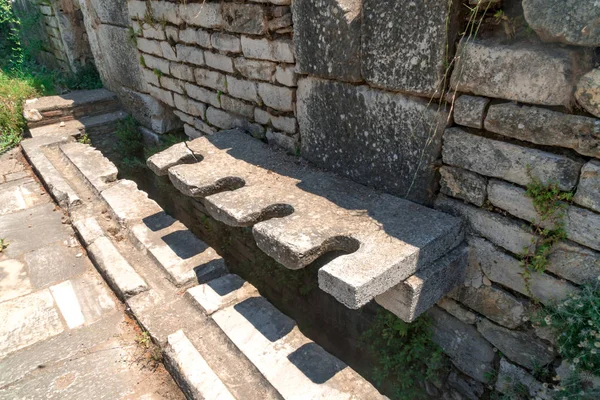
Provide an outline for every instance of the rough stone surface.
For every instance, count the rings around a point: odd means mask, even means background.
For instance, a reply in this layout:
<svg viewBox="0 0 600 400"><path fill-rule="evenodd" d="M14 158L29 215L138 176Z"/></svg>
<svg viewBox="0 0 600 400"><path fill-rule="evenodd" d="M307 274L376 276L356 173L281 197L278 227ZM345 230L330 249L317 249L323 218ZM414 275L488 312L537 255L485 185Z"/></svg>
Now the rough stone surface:
<svg viewBox="0 0 600 400"><path fill-rule="evenodd" d="M161 213L144 219L141 223L131 226L131 237L139 249L144 250L166 272L169 279L178 287L185 286L191 283L202 283L223 275L226 271L224 260L213 249L199 239L180 222L165 214Z"/></svg>
<svg viewBox="0 0 600 400"><path fill-rule="evenodd" d="M432 338L443 350L451 359L454 365L461 371L479 381L485 383L489 381L490 374L494 371L493 361L495 356L492 346L484 339L474 326L466 324L448 314L435 306L427 312L432 321Z"/></svg>
<svg viewBox="0 0 600 400"><path fill-rule="evenodd" d="M588 281L592 281L600 275L600 252L596 252L569 242L560 242L554 246L548 258L549 262L546 270L580 285Z"/></svg>
<svg viewBox="0 0 600 400"><path fill-rule="evenodd" d="M516 328L524 322L525 310L523 303L510 294L500 289L490 286L483 286L479 288L467 287L460 287L449 293L449 296L497 323L512 329Z"/></svg>
<svg viewBox="0 0 600 400"><path fill-rule="evenodd" d="M291 89L262 82L258 82L258 93L264 104L269 107L281 111L294 111L294 104L293 99L294 91Z"/></svg>
<svg viewBox="0 0 600 400"><path fill-rule="evenodd" d="M567 298L569 294L576 293L578 289L569 283L558 280L546 274L532 274L530 281L529 280L531 293L527 290L522 275L523 269L518 260L502 252L489 242L483 239L477 238L472 238L468 241L473 252L471 260L477 263L491 281L501 284L526 296L532 295L544 304L549 305Z"/></svg>
<svg viewBox="0 0 600 400"><path fill-rule="evenodd" d="M235 400L235 398L207 363L187 337L183 331L180 330L168 336L167 343L165 350L165 356L169 359L169 363L175 367L186 391L190 398L201 399Z"/></svg>
<svg viewBox="0 0 600 400"><path fill-rule="evenodd" d="M366 81L375 86L430 97L440 97L447 63L452 54L448 54L448 50L453 51L457 32L455 28L458 5L455 1L451 7L445 1L414 2L398 1L390 4L376 0L364 0L362 12L362 34L361 39L362 47L360 56L362 61L362 74ZM339 34L332 42L340 43ZM400 15L403 22L398 21Z"/></svg>
<svg viewBox="0 0 600 400"><path fill-rule="evenodd" d="M266 133L266 137L269 144L272 144L286 150L290 154L297 154L299 146L298 137L291 137L283 133L274 131L269 128Z"/></svg>
<svg viewBox="0 0 600 400"><path fill-rule="evenodd" d="M259 80L267 81L271 81L273 75L275 71L276 64L269 61L263 61L247 59L243 57L239 57L234 59L234 63L236 70L244 76L248 78Z"/></svg>
<svg viewBox="0 0 600 400"><path fill-rule="evenodd" d="M253 58L261 60L267 60L279 62L293 63L295 61L294 50L292 42L286 39L272 41L265 38L258 39L243 35L241 39L242 50L245 57L249 58Z"/></svg>
<svg viewBox="0 0 600 400"><path fill-rule="evenodd" d="M105 190L101 194L102 198L107 202L112 211L119 221L129 224L159 214L163 212L162 208L154 201L148 198L147 194L137 189L137 183L127 180L120 180L110 188Z"/></svg>
<svg viewBox="0 0 600 400"><path fill-rule="evenodd" d="M69 143L60 146L60 150L77 169L81 175L91 186L98 194L112 185L116 181L117 177L118 171L115 165L102 155L102 153L91 146L79 143Z"/></svg>
<svg viewBox="0 0 600 400"><path fill-rule="evenodd" d="M455 102L453 115L455 123L461 125L480 129L483 128L483 122L488 104L490 103L490 99L483 97L465 95L461 95Z"/></svg>
<svg viewBox="0 0 600 400"><path fill-rule="evenodd" d="M600 160L591 160L582 167L580 179L575 196L574 196L573 201L578 204L600 213Z"/></svg>
<svg viewBox="0 0 600 400"><path fill-rule="evenodd" d="M537 179L544 183L555 182L561 190L569 191L576 186L582 164L567 157L499 141L471 134L459 128L451 128L446 130L444 137L443 157L444 163L464 168L483 175L499 178L525 186L532 182L532 177Z"/></svg>
<svg viewBox="0 0 600 400"><path fill-rule="evenodd" d="M149 168L157 175L164 176L168 174L168 169L173 166L180 164L185 164L199 161L187 146L186 143L182 142L174 145L164 151L157 153L149 158L146 163Z"/></svg>
<svg viewBox="0 0 600 400"><path fill-rule="evenodd" d="M259 295L256 288L236 275L229 274L200 285L196 286L187 290L186 294L205 312L210 315L219 310L241 302L251 297L255 297Z"/></svg>
<svg viewBox="0 0 600 400"><path fill-rule="evenodd" d="M451 87L459 91L484 96L544 105L562 105L566 106L570 104L579 69L584 73L590 66L589 60L577 51L550 47L534 47L530 45L504 45L493 42L471 40L460 44L457 53L458 59L451 77Z"/></svg>
<svg viewBox="0 0 600 400"><path fill-rule="evenodd" d="M488 189L488 196L491 203L496 207L501 208L518 217L535 223L539 223L539 215L535 209L532 199L527 196L526 190L501 181L491 180ZM564 204L563 215L564 228L568 238L574 241L600 251L600 215L582 208L577 207ZM550 229L554 228L554 223L551 219L540 223L542 226Z"/></svg>
<svg viewBox="0 0 600 400"><path fill-rule="evenodd" d="M278 391L286 400L298 400L310 398L329 398L354 400L367 399L384 399L371 384L342 362L305 337L297 328L294 321L280 312L262 297L253 297L212 314L213 319L230 339Z"/></svg>
<svg viewBox="0 0 600 400"><path fill-rule="evenodd" d="M490 105L485 122L485 129L489 131L520 140L527 141L537 144L549 146L559 146L573 149L579 153L587 156L600 157L600 120L583 116L566 114L537 107L521 106L511 103Z"/></svg>
<svg viewBox="0 0 600 400"><path fill-rule="evenodd" d="M357 82L361 80L360 62L361 42L361 16L362 0L346 0L341 2L333 0L298 0L293 2L292 9L294 32L294 41L299 72L334 79L352 82Z"/></svg>
<svg viewBox="0 0 600 400"><path fill-rule="evenodd" d="M525 332L510 330L492 323L486 319L483 319L477 323L477 328L480 333L497 348L509 359L529 369L549 364L555 357L553 349L535 337L532 332Z"/></svg>
<svg viewBox="0 0 600 400"><path fill-rule="evenodd" d="M343 83L307 78L300 80L297 95L297 115L302 137L302 156L322 167L333 170L354 180L420 203L431 204L436 185L437 177L432 165L439 156L442 131L447 123L447 112L429 108L424 100L409 98L403 95L380 91L366 86L355 86Z"/></svg>
<svg viewBox="0 0 600 400"><path fill-rule="evenodd" d="M496 390L502 393L509 394L514 393L515 386L518 385L522 388L526 388L528 397L534 399L538 399L545 400L553 398L546 387L545 389L542 384L536 380L533 376L523 369L510 363L503 357L500 362L500 367L498 371L498 375L495 387Z"/></svg>
<svg viewBox="0 0 600 400"><path fill-rule="evenodd" d="M528 24L544 41L557 42L579 46L586 46L595 47L600 46L600 8L595 0L523 0L523 7L524 15Z"/></svg>
<svg viewBox="0 0 600 400"><path fill-rule="evenodd" d="M464 200L474 204L480 207L484 204L487 194L487 179L473 172L449 166L444 166L440 168L441 180L441 186L440 191L444 194Z"/></svg>
<svg viewBox="0 0 600 400"><path fill-rule="evenodd" d="M399 317L406 322L411 322L434 305L439 299L464 280L464 274L467 261L467 246L461 246L431 265L424 268L403 282L384 293L375 297L376 302Z"/></svg>
<svg viewBox="0 0 600 400"><path fill-rule="evenodd" d="M123 87L119 92L122 104L127 112L135 117L140 124L160 134L165 133L178 128L181 126L181 122L176 118L171 109L150 95L132 90Z"/></svg>
<svg viewBox="0 0 600 400"><path fill-rule="evenodd" d="M436 305L449 313L463 322L469 324L474 324L477 320L477 316L472 312L464 307L459 303L452 299L447 297L441 299Z"/></svg>
<svg viewBox="0 0 600 400"><path fill-rule="evenodd" d="M259 5L253 4L224 3L221 5L222 9L222 16L224 23L224 29L231 32L256 35L264 34L266 30L266 12L265 8Z"/></svg>
<svg viewBox="0 0 600 400"><path fill-rule="evenodd" d="M327 252L334 250L346 250L354 253L338 257L319 270L320 287L351 308L357 308L414 274L418 268L439 258L462 241L461 225L456 219L407 201L383 194L377 194L360 185L308 168L299 169L282 154L274 153L262 144L241 132L230 131L207 137L199 138L187 144L191 150L202 155L202 161L196 164L175 166L169 169L169 177L177 189L187 196L201 198L211 216L231 226L253 226L253 233L259 247L269 255L290 269L303 268ZM359 215L352 210L367 210ZM218 149L237 149L228 152ZM418 248L419 258L415 257Z"/></svg>
<svg viewBox="0 0 600 400"><path fill-rule="evenodd" d="M122 299L126 299L149 289L145 282L133 268L123 257L112 243L107 237L103 236L94 241L95 242L88 247L88 251L91 257L96 263L111 286L119 295Z"/></svg>
<svg viewBox="0 0 600 400"><path fill-rule="evenodd" d="M575 96L579 105L580 105L593 115L600 118L600 69L596 68L584 75L577 84Z"/></svg>
<svg viewBox="0 0 600 400"><path fill-rule="evenodd" d="M180 9L178 10L183 21L189 25L202 27L204 28L219 29L224 23L221 11L223 6L219 3L211 3L203 2L201 3L185 3L179 5Z"/></svg>
<svg viewBox="0 0 600 400"><path fill-rule="evenodd" d="M485 237L496 244L516 254L521 254L526 249L531 248L535 236L531 233L531 229L524 224L498 214L466 204L460 201L440 196L436 201L435 208L453 215L462 217L468 222L468 226L473 233Z"/></svg>

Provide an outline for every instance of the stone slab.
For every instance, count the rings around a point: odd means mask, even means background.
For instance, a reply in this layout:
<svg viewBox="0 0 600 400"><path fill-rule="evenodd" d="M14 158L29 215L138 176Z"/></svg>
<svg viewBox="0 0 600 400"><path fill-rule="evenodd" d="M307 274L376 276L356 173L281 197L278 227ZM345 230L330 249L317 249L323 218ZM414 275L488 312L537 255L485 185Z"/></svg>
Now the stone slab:
<svg viewBox="0 0 600 400"><path fill-rule="evenodd" d="M461 95L455 102L453 115L455 123L459 125L481 129L483 128L483 123L486 113L487 107L490 103L490 99L483 97L465 95Z"/></svg>
<svg viewBox="0 0 600 400"><path fill-rule="evenodd" d="M529 369L544 366L553 361L556 356L552 347L546 344L537 338L533 332L524 332L511 330L497 325L486 319L483 319L477 323L477 328L479 332L509 359Z"/></svg>
<svg viewBox="0 0 600 400"><path fill-rule="evenodd" d="M463 283L467 260L467 246L460 246L429 266L425 267L403 282L384 293L375 297L377 303L403 320L410 323L432 306L458 284Z"/></svg>
<svg viewBox="0 0 600 400"><path fill-rule="evenodd" d="M205 400L236 400L223 383L210 367L198 351L189 340L181 329L180 330L168 336L167 343L164 352L169 364L173 366L178 373L176 379L183 384L184 389L190 398Z"/></svg>
<svg viewBox="0 0 600 400"><path fill-rule="evenodd" d="M581 206L589 208L600 213L600 161L596 160L591 160L582 167L580 179L575 196L574 196L573 201Z"/></svg>
<svg viewBox="0 0 600 400"><path fill-rule="evenodd" d="M523 10L528 26L532 28L542 40L550 42L558 42L578 46L600 47L600 8L594 0L523 0Z"/></svg>
<svg viewBox="0 0 600 400"><path fill-rule="evenodd" d="M169 169L169 178L176 188L189 197L203 198L208 211L215 219L233 226L253 226L253 234L259 247L289 269L303 268L328 251L340 250L352 253L336 258L319 270L320 287L351 308L358 308L415 273L421 267L439 258L462 241L462 228L458 220L411 202L388 195L374 192L362 186L308 167L299 168L283 154L274 152L262 143L239 131L229 131L196 139L188 143L189 148L203 157L200 163L174 166Z"/></svg>
<svg viewBox="0 0 600 400"><path fill-rule="evenodd" d="M0 281L0 303L15 298L25 295L33 291L33 287L27 275L25 264L17 260L9 259L0 261L0 275L2 278Z"/></svg>
<svg viewBox="0 0 600 400"><path fill-rule="evenodd" d="M592 281L600 275L600 253L578 245L571 242L560 242L554 246L549 256L547 270L555 274L579 285L586 283L584 282Z"/></svg>
<svg viewBox="0 0 600 400"><path fill-rule="evenodd" d="M193 302L209 315L219 310L241 302L250 297L258 296L258 292L256 288L236 275L229 274L200 285L191 288L186 291L186 295L193 300Z"/></svg>
<svg viewBox="0 0 600 400"><path fill-rule="evenodd" d="M54 306L54 300L49 290L43 290L18 298L0 303L0 318L3 322L0 326L0 358L18 350L61 333L64 329L58 313Z"/></svg>
<svg viewBox="0 0 600 400"><path fill-rule="evenodd" d="M89 106L100 102L111 101L116 102L117 98L115 94L105 89L96 89L92 90L83 90L73 91L62 95L48 96L29 100L25 103L24 108L25 111L35 109L42 113L49 111L68 109L73 109L78 107Z"/></svg>
<svg viewBox="0 0 600 400"><path fill-rule="evenodd" d="M107 237L103 236L93 242L88 248L88 252L91 258L96 264L113 289L116 291L120 298L125 299L138 294L144 291L148 290L148 285L125 259Z"/></svg>
<svg viewBox="0 0 600 400"><path fill-rule="evenodd" d="M91 267L89 260L84 256L82 249L78 247L74 248L68 247L64 244L60 242L55 242L47 246L39 248L25 254L24 259L28 267L29 277L34 287L39 288L74 277L84 272Z"/></svg>
<svg viewBox="0 0 600 400"><path fill-rule="evenodd" d="M77 219L73 221L73 226L77 232L83 243L88 248L94 241L100 237L104 236L104 232L102 228L94 217L85 218Z"/></svg>
<svg viewBox="0 0 600 400"><path fill-rule="evenodd" d="M27 174L26 177L8 182L0 185L0 215L6 214L32 207L36 205L50 201L49 197L44 195L45 193L40 184Z"/></svg>
<svg viewBox="0 0 600 400"><path fill-rule="evenodd" d="M429 205L437 188L438 177L433 167L440 154L443 130L449 122L448 112L445 108L428 107L427 100L407 97L401 94L381 91L373 88L311 78L304 78L299 81L297 96L297 118L302 135L301 148L302 156L320 167L336 172L358 182L419 203Z"/></svg>
<svg viewBox="0 0 600 400"><path fill-rule="evenodd" d="M484 177L473 172L445 165L440 168L441 181L440 182L441 187L440 192L449 196L461 199L482 207L487 197L487 179Z"/></svg>
<svg viewBox="0 0 600 400"><path fill-rule="evenodd" d="M63 213L57 210L55 205L50 203L46 203L24 210L0 216L0 231L8 247L2 252L8 257L15 259L23 254L57 242L65 241L72 237L73 232L70 228L62 223Z"/></svg>
<svg viewBox="0 0 600 400"><path fill-rule="evenodd" d="M213 314L212 318L223 331L286 400L301 399L384 399L373 386L342 362L302 335L293 320L281 313L263 297L252 297L234 306L226 308Z"/></svg>
<svg viewBox="0 0 600 400"><path fill-rule="evenodd" d="M494 372L494 363L495 353L488 341L484 339L474 326L466 324L437 307L433 307L427 312L432 322L432 340L440 346L443 350L451 359L453 364L464 373L483 383L487 383Z"/></svg>
<svg viewBox="0 0 600 400"><path fill-rule="evenodd" d="M346 0L341 2L333 0L298 0L293 2L292 9L294 32L294 42L298 71L307 74L344 81L357 82L361 80L360 62L361 42L361 18L362 0Z"/></svg>
<svg viewBox="0 0 600 400"><path fill-rule="evenodd" d="M556 183L561 190L568 191L576 187L582 163L564 156L503 142L472 134L458 128L449 128L444 135L444 145L442 153L444 163L459 167L488 176L502 179L525 186L532 183L532 177L544 183Z"/></svg>
<svg viewBox="0 0 600 400"><path fill-rule="evenodd" d="M361 51L362 75L366 81L375 86L430 97L438 97L442 94L448 60L451 59L457 34L455 27L457 23L458 3L441 1L419 2L400 1L388 3L377 0L364 0L362 11Z"/></svg>
<svg viewBox="0 0 600 400"><path fill-rule="evenodd" d="M118 170L114 164L110 161L99 151L93 147L80 143L69 143L59 146L62 153L76 168L80 174L91 186L98 194L113 184L117 179Z"/></svg>
<svg viewBox="0 0 600 400"><path fill-rule="evenodd" d="M180 222L165 214L161 213L145 219L141 222L130 227L131 237L138 248L146 252L167 274L170 281L179 287L194 283L203 283L223 275L227 270L223 259L217 254L215 250L199 239Z"/></svg>
<svg viewBox="0 0 600 400"><path fill-rule="evenodd" d="M519 105L512 103L490 105L485 120L485 130L516 139L547 146L556 146L570 148L581 154L594 157L600 157L600 120L583 116L566 114L542 108Z"/></svg>
<svg viewBox="0 0 600 400"><path fill-rule="evenodd" d="M199 160L190 150L185 143L180 143L170 147L164 151L158 153L148 158L146 164L157 176L164 176L168 174L168 169L173 166L180 164L199 162Z"/></svg>
<svg viewBox="0 0 600 400"><path fill-rule="evenodd" d="M57 123L38 127L29 130L31 137L50 136L54 135L71 136L78 135L84 133L92 134L100 130L104 130L108 126L115 127L117 122L127 117L127 114L122 111L115 111L115 112L69 120L62 123Z"/></svg>
<svg viewBox="0 0 600 400"><path fill-rule="evenodd" d="M139 222L144 219L163 212L162 208L154 201L148 198L146 193L137 189L137 184L129 180L119 180L119 181L101 193L101 196L107 203L118 220L128 225Z"/></svg>
<svg viewBox="0 0 600 400"><path fill-rule="evenodd" d="M583 72L591 67L589 59L581 55L578 51L547 46L538 46L518 43L511 45L500 44L493 41L468 40L463 39L457 50L457 61L452 74L450 84L453 89L471 94L535 104L569 106L577 77L575 73L579 68Z"/></svg>

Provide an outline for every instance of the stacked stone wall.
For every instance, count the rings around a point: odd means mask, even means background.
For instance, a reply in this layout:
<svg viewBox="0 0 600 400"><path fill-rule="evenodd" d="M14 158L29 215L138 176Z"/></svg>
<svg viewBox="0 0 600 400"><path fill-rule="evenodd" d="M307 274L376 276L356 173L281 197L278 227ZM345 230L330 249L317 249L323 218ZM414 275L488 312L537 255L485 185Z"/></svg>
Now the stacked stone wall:
<svg viewBox="0 0 600 400"><path fill-rule="evenodd" d="M220 1L184 2L152 1L146 2L134 0L128 3L142 68L142 74L151 94L176 110L175 114L183 121L186 134L193 138L223 129L242 128L257 138L267 139L296 154L298 147L298 130L295 114L295 102L297 79L295 71L295 58L292 40L292 19L289 0L277 0L237 3Z"/></svg>

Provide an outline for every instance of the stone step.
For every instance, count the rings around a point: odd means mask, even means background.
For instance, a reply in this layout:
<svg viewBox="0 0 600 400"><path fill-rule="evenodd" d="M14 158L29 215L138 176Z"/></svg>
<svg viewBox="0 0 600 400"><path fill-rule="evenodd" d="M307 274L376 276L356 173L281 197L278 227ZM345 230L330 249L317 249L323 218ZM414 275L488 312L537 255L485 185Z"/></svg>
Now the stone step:
<svg viewBox="0 0 600 400"><path fill-rule="evenodd" d="M73 119L62 122L58 122L34 128L29 130L31 137L47 136L52 135L62 135L75 136L83 134L100 134L114 132L117 128L118 122L126 118L129 114L118 109L117 111L91 116L82 117L78 119Z"/></svg>
<svg viewBox="0 0 600 400"><path fill-rule="evenodd" d="M81 200L76 192L43 152L45 147L67 142L69 138L62 136L48 136L22 140L21 144L23 152L36 172L56 201L62 207L67 209L81 204Z"/></svg>
<svg viewBox="0 0 600 400"><path fill-rule="evenodd" d="M116 95L105 89L95 89L97 90L75 91L63 95L51 96L27 100L24 106L23 114L29 128L34 128L79 118L84 116L88 117L96 115L111 113L119 110L120 105Z"/></svg>
<svg viewBox="0 0 600 400"><path fill-rule="evenodd" d="M148 198L146 193L137 189L135 182L126 180L121 180L101 192L101 197L106 201L115 217L129 229L131 239L138 249L145 252L166 272L169 279L173 284L179 287L195 283L202 283L215 278L226 272L226 267L224 261L215 251L186 228L183 224L166 214L156 202Z"/></svg>
<svg viewBox="0 0 600 400"><path fill-rule="evenodd" d="M379 193L355 183L294 162L284 154L275 152L262 143L235 129L200 138L153 156L148 161L149 167L159 174L168 174L175 187L185 195L201 199L212 217L231 226L253 226L253 234L258 245L264 252L289 269L303 268L327 252L339 250L349 253L333 259L319 270L319 287L350 308L358 308L391 289L447 253L463 241L462 221L451 216L393 196Z"/></svg>
<svg viewBox="0 0 600 400"><path fill-rule="evenodd" d="M295 321L283 314L264 298L259 296L254 288L235 275L228 275L219 279L188 290L188 295L202 310L215 310L211 317L228 337L257 368L285 400L336 399L381 399L385 398L368 382L347 365L304 336L297 327Z"/></svg>
<svg viewBox="0 0 600 400"><path fill-rule="evenodd" d="M118 171L115 165L111 162L99 151L88 145L76 142L71 142L59 146L61 152L68 161L73 164L81 176L98 195L105 189L111 186L117 179Z"/></svg>

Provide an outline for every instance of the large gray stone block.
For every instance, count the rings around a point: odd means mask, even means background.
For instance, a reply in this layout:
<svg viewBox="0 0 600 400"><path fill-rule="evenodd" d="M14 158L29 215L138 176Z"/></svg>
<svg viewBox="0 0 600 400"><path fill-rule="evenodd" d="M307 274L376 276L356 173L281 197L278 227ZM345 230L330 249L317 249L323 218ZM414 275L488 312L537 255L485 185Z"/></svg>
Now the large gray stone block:
<svg viewBox="0 0 600 400"><path fill-rule="evenodd" d="M459 128L450 128L444 135L443 157L444 163L470 170L483 175L499 178L525 186L535 178L544 183L555 182L561 190L569 191L576 186L582 164L567 157L535 149L524 147L471 134Z"/></svg>
<svg viewBox="0 0 600 400"><path fill-rule="evenodd" d="M558 42L580 46L588 46L593 47L600 46L600 6L596 0L523 0L523 7L524 15L528 24L543 40L551 42Z"/></svg>
<svg viewBox="0 0 600 400"><path fill-rule="evenodd" d="M375 86L430 97L439 97L441 93L448 60L453 55L447 53L453 51L457 32L455 28L459 2L449 2L445 0L405 1L388 2L377 0L364 0L361 44L362 74L364 79Z"/></svg>
<svg viewBox="0 0 600 400"><path fill-rule="evenodd" d="M577 81L579 71L584 72L591 67L588 57L583 57L579 51L548 46L542 47L534 47L530 45L504 45L489 41L471 41L461 42L457 51L457 61L451 77L451 87L460 91L485 96L543 105L561 105L568 106L571 102L574 86Z"/></svg>
<svg viewBox="0 0 600 400"><path fill-rule="evenodd" d="M437 185L437 177L433 165L439 156L442 132L448 121L448 112L428 107L425 100L410 98L400 94L386 92L364 86L356 86L348 84L311 78L300 79L297 95L297 112L302 141L302 156L318 165L337 172L361 183L375 187L419 203L431 204Z"/></svg>
<svg viewBox="0 0 600 400"><path fill-rule="evenodd" d="M584 165L581 171L580 181L575 195L573 200L576 203L600 213L600 160L592 160Z"/></svg>
<svg viewBox="0 0 600 400"><path fill-rule="evenodd" d="M93 8L93 12L95 13L102 23L115 25L119 25L123 27L129 27L129 16L127 0L115 0L111 1L95 0L88 0L88 4L91 4ZM87 12L91 11L89 8Z"/></svg>
<svg viewBox="0 0 600 400"><path fill-rule="evenodd" d="M600 157L600 120L588 117L561 113L538 107L521 106L512 103L490 105L484 124L486 130L520 140L527 141L537 144L551 146L559 146L573 149L581 154L594 157Z"/></svg>
<svg viewBox="0 0 600 400"><path fill-rule="evenodd" d="M470 202L480 207L484 204L487 194L487 179L473 172L445 165L440 169L441 179L441 193Z"/></svg>
<svg viewBox="0 0 600 400"><path fill-rule="evenodd" d="M297 0L292 3L294 32L294 41L299 72L324 77L353 82L361 81L360 63L361 29L361 11L363 0Z"/></svg>
<svg viewBox="0 0 600 400"><path fill-rule="evenodd" d="M575 94L578 103L590 113L597 117L600 117L600 68L597 68L587 73L579 80Z"/></svg>

